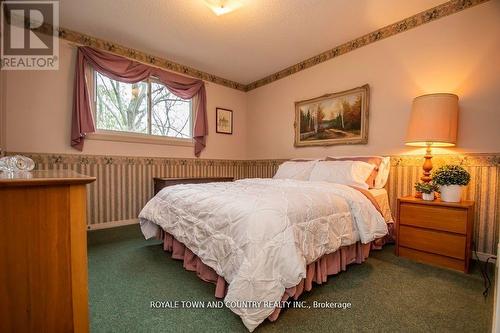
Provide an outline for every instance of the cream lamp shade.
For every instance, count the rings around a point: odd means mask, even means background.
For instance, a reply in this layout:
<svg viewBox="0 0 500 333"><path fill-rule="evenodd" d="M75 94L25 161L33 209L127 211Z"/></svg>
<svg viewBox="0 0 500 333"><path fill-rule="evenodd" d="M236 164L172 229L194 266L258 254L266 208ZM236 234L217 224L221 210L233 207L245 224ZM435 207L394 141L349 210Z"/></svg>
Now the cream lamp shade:
<svg viewBox="0 0 500 333"><path fill-rule="evenodd" d="M437 93L420 96L414 99L412 107L408 129L405 144L411 146L427 146L448 147L456 145L458 116L458 96L453 94L445 93Z"/></svg>

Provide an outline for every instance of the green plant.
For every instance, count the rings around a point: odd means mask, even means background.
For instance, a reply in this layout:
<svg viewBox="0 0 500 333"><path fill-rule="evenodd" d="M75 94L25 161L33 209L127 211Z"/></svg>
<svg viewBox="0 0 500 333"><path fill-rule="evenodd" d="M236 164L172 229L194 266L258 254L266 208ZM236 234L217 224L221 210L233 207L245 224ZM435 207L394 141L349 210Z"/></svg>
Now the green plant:
<svg viewBox="0 0 500 333"><path fill-rule="evenodd" d="M418 192L429 194L433 192L438 190L438 186L433 183L422 183L416 182L414 188L415 186L415 190Z"/></svg>
<svg viewBox="0 0 500 333"><path fill-rule="evenodd" d="M463 167L456 165L445 165L433 172L432 176L432 180L435 184L440 185L458 185L463 186L467 185L470 181L470 175Z"/></svg>

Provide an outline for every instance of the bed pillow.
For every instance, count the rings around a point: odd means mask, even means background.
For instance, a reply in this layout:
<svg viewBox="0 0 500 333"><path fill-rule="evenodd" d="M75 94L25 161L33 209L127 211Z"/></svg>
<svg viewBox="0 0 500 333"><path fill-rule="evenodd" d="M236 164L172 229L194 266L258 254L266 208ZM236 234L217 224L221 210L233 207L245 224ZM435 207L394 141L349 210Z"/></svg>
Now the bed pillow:
<svg viewBox="0 0 500 333"><path fill-rule="evenodd" d="M360 161L368 163L375 165L375 167L369 177L368 176L367 183L369 188L383 188L387 180L389 168L389 157L375 156L348 156L336 157L328 156L325 160L340 161Z"/></svg>
<svg viewBox="0 0 500 333"><path fill-rule="evenodd" d="M383 157L382 161L379 167L379 170L377 176L375 180L374 188L380 189L384 188L387 182L389 174L390 168L390 157Z"/></svg>
<svg viewBox="0 0 500 333"><path fill-rule="evenodd" d="M305 180L309 180L310 175L317 161L313 160L314 161L288 161L281 164L273 178L276 179L286 179Z"/></svg>
<svg viewBox="0 0 500 333"><path fill-rule="evenodd" d="M309 178L310 181L323 181L347 185L350 185L368 189L367 179L371 174L376 165L360 161L319 161L314 167Z"/></svg>

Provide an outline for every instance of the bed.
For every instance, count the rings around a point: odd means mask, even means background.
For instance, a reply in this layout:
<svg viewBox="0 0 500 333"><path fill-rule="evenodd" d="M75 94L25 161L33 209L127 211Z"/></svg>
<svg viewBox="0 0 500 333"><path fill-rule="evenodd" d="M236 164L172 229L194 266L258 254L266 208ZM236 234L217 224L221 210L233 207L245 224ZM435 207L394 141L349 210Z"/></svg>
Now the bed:
<svg viewBox="0 0 500 333"><path fill-rule="evenodd" d="M165 188L146 204L140 215L141 230L146 238L160 237L163 241L165 250L172 251L172 258L184 260L184 268L198 272L198 277L216 284L216 297L224 297L225 305L240 316L245 326L252 332L264 319L276 320L280 312L280 302L291 297L297 299L304 290L310 290L313 284L326 282L327 277L345 269L351 263L362 263L368 256L371 249L381 247L390 237L392 217L388 208L387 192L370 190L333 182L292 179L288 175L283 179L245 179L232 182L219 182L203 184L184 184Z"/></svg>

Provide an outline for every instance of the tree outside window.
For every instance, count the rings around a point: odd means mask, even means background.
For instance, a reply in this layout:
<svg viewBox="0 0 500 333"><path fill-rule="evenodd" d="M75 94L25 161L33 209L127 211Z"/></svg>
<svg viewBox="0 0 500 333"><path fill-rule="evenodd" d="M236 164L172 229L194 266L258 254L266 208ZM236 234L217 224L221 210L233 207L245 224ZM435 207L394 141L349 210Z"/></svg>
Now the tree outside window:
<svg viewBox="0 0 500 333"><path fill-rule="evenodd" d="M138 83L130 84L117 81L95 71L96 128L102 130L138 133L150 135L188 139L192 137L192 123L191 100L185 100L176 96L169 91L167 87L152 78Z"/></svg>

